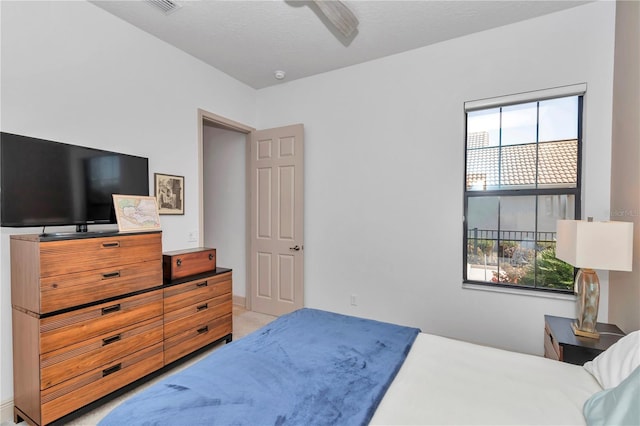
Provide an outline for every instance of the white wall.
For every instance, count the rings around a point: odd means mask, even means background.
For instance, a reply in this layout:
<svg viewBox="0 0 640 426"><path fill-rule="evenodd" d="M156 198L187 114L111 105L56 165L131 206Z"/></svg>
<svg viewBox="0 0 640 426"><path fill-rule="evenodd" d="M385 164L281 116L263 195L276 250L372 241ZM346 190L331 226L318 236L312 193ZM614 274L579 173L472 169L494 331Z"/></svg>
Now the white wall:
<svg viewBox="0 0 640 426"><path fill-rule="evenodd" d="M573 301L462 289L462 238L464 151L464 102L473 100L584 82L588 85L585 107L583 214L606 220L609 206L612 88L615 2L596 3L331 72L258 91L258 129L300 122L305 124L305 299L308 306L419 326L424 331L535 354L543 354L543 315L574 316ZM600 319L607 320L607 274L602 273L603 290ZM349 306L350 295L357 294L358 306Z"/></svg>
<svg viewBox="0 0 640 426"><path fill-rule="evenodd" d="M188 241L188 231L197 230L199 205L198 183L198 107L252 126L255 115L255 90L241 83L139 30L89 3L72 1L22 2L1 1L1 127L4 131L149 157L150 189L153 190L153 173L158 172L186 176L185 216L161 216L163 231L163 247L164 251L195 247L198 243ZM0 294L0 404L12 399L12 372L9 235L20 232L37 233L42 230L2 228L0 236L1 257Z"/></svg>
<svg viewBox="0 0 640 426"><path fill-rule="evenodd" d="M246 135L238 132L205 126L203 130L204 196L204 246L216 248L217 266L233 268L233 294L236 299L246 297L246 269L247 265L246 234Z"/></svg>
<svg viewBox="0 0 640 426"><path fill-rule="evenodd" d="M612 147L612 159L611 220L634 222L634 251L632 272L611 272L611 285L609 305L611 320L627 333L640 329L640 171L638 167L640 161L640 84L640 2L617 2L616 21L615 63Z"/></svg>

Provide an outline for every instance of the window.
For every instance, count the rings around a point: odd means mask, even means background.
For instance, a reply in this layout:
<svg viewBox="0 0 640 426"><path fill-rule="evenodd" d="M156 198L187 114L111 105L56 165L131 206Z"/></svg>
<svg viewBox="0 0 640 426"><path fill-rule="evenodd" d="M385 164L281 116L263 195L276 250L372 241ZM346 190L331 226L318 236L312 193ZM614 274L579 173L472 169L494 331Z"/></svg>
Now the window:
<svg viewBox="0 0 640 426"><path fill-rule="evenodd" d="M580 165L583 92L582 86L571 86L553 94L537 92L528 97L521 95L494 100L466 103L466 139L464 209L464 282L469 283L563 292L573 292L574 268L555 258L556 224L557 219L580 219Z"/></svg>

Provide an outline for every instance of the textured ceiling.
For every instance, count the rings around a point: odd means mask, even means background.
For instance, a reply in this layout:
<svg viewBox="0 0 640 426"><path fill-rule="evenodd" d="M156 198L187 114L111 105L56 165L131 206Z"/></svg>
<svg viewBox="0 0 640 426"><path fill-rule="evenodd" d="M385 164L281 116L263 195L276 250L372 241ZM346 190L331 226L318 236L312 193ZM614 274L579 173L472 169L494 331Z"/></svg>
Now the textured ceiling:
<svg viewBox="0 0 640 426"><path fill-rule="evenodd" d="M167 15L146 1L95 0L90 2L254 88L261 88L281 83L273 77L276 70L286 70L285 82L363 62L469 34L551 13L586 3L585 1L502 0L496 1L465 0L391 1L345 1L360 22L357 32L347 39L332 27L312 2L285 0L248 1L242 0L215 1L211 0L174 1L182 7Z"/></svg>

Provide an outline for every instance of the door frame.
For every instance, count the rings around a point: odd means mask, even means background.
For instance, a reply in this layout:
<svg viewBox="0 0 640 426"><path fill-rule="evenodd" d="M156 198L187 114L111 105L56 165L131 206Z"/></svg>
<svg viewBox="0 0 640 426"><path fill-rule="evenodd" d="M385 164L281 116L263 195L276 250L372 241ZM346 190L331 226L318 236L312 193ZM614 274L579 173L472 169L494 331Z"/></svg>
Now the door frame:
<svg viewBox="0 0 640 426"><path fill-rule="evenodd" d="M245 298L244 305L246 309L251 310L251 290L250 285L251 269L250 236L251 224L250 205L250 188L251 178L250 171L251 133L257 129L252 127L221 116L202 109L198 108L198 126L198 187L199 201L198 224L198 245L202 246L204 242L204 152L203 128L205 122L215 127L245 134L246 156L245 154L246 194L245 201L246 221L245 225L246 233L245 245L246 263Z"/></svg>

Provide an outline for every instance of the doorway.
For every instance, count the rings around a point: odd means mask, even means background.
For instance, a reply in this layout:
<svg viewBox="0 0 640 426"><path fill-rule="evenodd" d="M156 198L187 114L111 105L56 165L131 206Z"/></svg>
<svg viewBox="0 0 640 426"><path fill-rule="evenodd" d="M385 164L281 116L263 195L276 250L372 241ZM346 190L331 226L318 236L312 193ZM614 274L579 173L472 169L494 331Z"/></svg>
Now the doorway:
<svg viewBox="0 0 640 426"><path fill-rule="evenodd" d="M250 270L247 231L249 224L247 202L248 193L246 184L247 168L247 154L249 147L249 138L253 128L200 109L198 113L199 153L199 192L200 196L199 231L198 241L201 246L217 248L217 266L233 268L233 303L251 309L248 287L249 282L248 278Z"/></svg>
<svg viewBox="0 0 640 426"><path fill-rule="evenodd" d="M234 304L246 307L246 293L244 284L247 280L246 225L246 152L245 135L238 132L203 124L203 170L204 188L203 199L204 207L203 238L204 246L217 248L217 265L232 268L234 286L233 290Z"/></svg>
<svg viewBox="0 0 640 426"><path fill-rule="evenodd" d="M199 244L217 248L218 265L234 269L233 303L253 310L273 315L280 315L304 307L304 242L303 238L304 206L304 166L303 161L304 143L303 128L301 124L259 131L247 126L202 110L198 110L199 128L199 188L200 200L199 223Z"/></svg>

